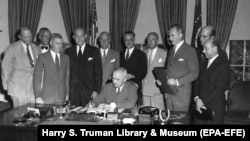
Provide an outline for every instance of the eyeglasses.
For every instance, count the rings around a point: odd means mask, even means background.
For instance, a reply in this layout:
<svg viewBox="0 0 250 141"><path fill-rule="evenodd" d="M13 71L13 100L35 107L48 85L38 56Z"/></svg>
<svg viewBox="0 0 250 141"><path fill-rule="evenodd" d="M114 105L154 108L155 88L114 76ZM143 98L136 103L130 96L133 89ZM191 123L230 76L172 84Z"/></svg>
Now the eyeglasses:
<svg viewBox="0 0 250 141"><path fill-rule="evenodd" d="M112 81L120 81L122 79L116 78L112 78Z"/></svg>
<svg viewBox="0 0 250 141"><path fill-rule="evenodd" d="M203 35L199 35L200 38L208 38L210 36Z"/></svg>

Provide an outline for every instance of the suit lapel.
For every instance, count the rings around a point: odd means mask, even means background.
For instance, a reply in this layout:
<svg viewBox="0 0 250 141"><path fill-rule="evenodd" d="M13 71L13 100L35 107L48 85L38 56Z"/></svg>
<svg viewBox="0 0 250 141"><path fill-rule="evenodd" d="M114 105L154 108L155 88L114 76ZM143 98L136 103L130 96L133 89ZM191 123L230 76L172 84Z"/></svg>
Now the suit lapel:
<svg viewBox="0 0 250 141"><path fill-rule="evenodd" d="M157 50L151 63L153 65L151 66L155 66L158 62L160 57L160 50L157 46Z"/></svg>
<svg viewBox="0 0 250 141"><path fill-rule="evenodd" d="M183 43L180 48L179 48L174 56L174 58L179 58L179 56L181 56L186 49L185 44L186 43Z"/></svg>
<svg viewBox="0 0 250 141"><path fill-rule="evenodd" d="M112 58L112 52L110 48L109 50L106 57L104 64L107 64Z"/></svg>
<svg viewBox="0 0 250 141"><path fill-rule="evenodd" d="M55 73L56 74L57 74L56 67L54 62L53 57L50 51L49 51L45 53L47 54L45 55L49 56L45 58L48 58L48 62L51 67L53 67L53 69Z"/></svg>
<svg viewBox="0 0 250 141"><path fill-rule="evenodd" d="M25 51L25 50L21 41L19 43L21 44L19 45L20 47L21 54L24 54L22 55L25 61L24 62L27 66L31 66L30 61L29 63L29 59L26 52Z"/></svg>
<svg viewBox="0 0 250 141"><path fill-rule="evenodd" d="M218 65L220 61L219 56L212 62L212 63L207 70L209 72L210 72L217 68Z"/></svg>

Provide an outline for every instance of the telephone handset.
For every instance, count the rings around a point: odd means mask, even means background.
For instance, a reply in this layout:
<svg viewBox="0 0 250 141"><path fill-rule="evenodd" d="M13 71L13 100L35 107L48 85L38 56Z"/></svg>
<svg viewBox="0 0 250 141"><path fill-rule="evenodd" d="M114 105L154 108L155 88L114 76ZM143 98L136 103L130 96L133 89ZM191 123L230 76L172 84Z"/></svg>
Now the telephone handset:
<svg viewBox="0 0 250 141"><path fill-rule="evenodd" d="M159 115L159 109L155 107L151 106L144 106L146 107L141 107L139 110L139 114L147 114L152 116L153 117L155 115Z"/></svg>
<svg viewBox="0 0 250 141"><path fill-rule="evenodd" d="M144 106L146 107L141 107L139 110L139 114L146 114L152 116L150 117L154 117L155 115L159 116L159 119L163 122L168 121L168 120L170 116L170 112L167 108L167 110L159 110L158 108L150 106Z"/></svg>

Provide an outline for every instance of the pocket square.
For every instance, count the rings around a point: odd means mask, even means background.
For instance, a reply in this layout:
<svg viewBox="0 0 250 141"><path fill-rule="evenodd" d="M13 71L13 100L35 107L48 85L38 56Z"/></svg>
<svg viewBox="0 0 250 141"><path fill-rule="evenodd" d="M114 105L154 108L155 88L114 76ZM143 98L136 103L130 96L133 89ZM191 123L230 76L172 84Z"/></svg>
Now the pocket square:
<svg viewBox="0 0 250 141"><path fill-rule="evenodd" d="M93 58L91 57L89 57L88 60L89 61L93 60Z"/></svg>
<svg viewBox="0 0 250 141"><path fill-rule="evenodd" d="M178 61L185 61L183 60L185 59L182 58L178 59Z"/></svg>
<svg viewBox="0 0 250 141"><path fill-rule="evenodd" d="M115 62L115 59L113 59L109 62Z"/></svg>
<svg viewBox="0 0 250 141"><path fill-rule="evenodd" d="M162 63L163 62L161 57L159 60L159 63Z"/></svg>

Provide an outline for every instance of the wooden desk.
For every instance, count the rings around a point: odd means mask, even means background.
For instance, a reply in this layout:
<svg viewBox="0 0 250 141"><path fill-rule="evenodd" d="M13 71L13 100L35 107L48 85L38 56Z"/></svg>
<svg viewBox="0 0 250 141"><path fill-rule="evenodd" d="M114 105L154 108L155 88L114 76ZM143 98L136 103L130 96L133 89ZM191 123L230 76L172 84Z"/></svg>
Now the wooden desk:
<svg viewBox="0 0 250 141"><path fill-rule="evenodd" d="M37 134L38 130L37 125L28 125L18 126L13 122L15 118L19 117L24 113L26 113L27 109L27 107L34 107L34 104L29 104L27 105L21 106L7 111L1 112L0 113L0 141L37 141L38 134L37 136ZM66 121L63 119L49 120L48 121L46 117L45 119L41 119L41 121L38 125L88 125L86 124L93 125L108 125L115 124L114 122L110 121L102 120L98 122L90 122L70 121ZM189 115L186 114L186 116L178 121L183 124L189 124ZM153 122L155 123L145 123L148 124L157 124L161 125L161 123ZM183 112L175 112L172 114L183 114ZM136 125L140 125L140 122L139 124Z"/></svg>

